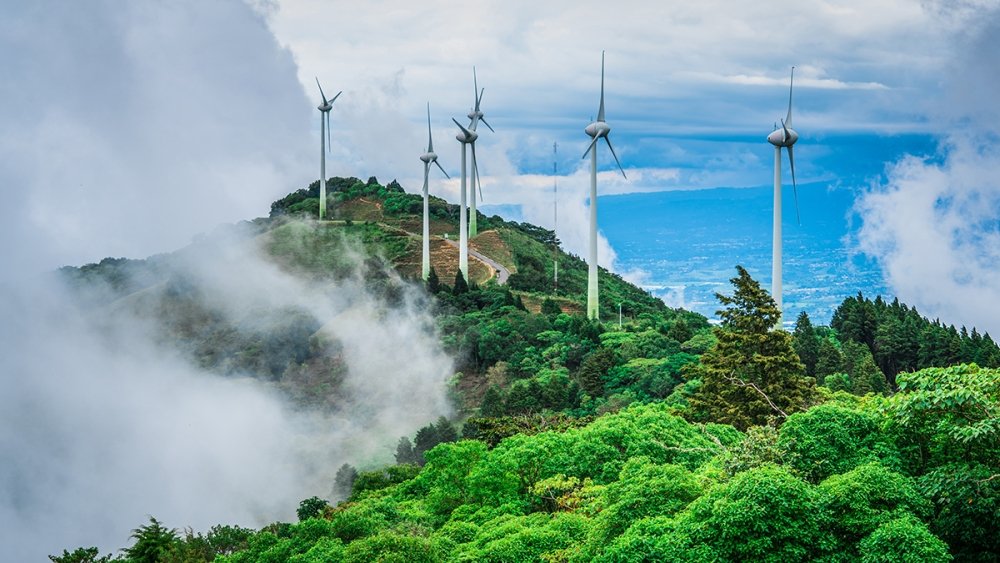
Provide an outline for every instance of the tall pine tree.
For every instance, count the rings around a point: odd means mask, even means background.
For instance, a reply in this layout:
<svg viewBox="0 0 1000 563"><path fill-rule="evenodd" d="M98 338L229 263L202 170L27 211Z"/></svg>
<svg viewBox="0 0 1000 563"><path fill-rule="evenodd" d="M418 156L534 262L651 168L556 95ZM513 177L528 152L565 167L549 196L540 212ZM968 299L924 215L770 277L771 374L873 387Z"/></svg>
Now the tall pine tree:
<svg viewBox="0 0 1000 563"><path fill-rule="evenodd" d="M802 310L797 319L793 335L794 338L793 343L794 348L804 366L807 375L815 377L816 373L816 367L819 356L819 347L820 343L815 330L806 312Z"/></svg>
<svg viewBox="0 0 1000 563"><path fill-rule="evenodd" d="M717 312L723 322L715 331L718 343L703 356L700 368L695 371L702 384L691 400L696 415L706 420L730 424L740 429L771 423L778 423L794 412L806 409L814 400L815 386L813 379L805 377L803 366L793 348L791 334L774 328L781 314L772 298L741 266L737 266L738 275L730 280L735 289L733 296L716 295L725 308Z"/></svg>

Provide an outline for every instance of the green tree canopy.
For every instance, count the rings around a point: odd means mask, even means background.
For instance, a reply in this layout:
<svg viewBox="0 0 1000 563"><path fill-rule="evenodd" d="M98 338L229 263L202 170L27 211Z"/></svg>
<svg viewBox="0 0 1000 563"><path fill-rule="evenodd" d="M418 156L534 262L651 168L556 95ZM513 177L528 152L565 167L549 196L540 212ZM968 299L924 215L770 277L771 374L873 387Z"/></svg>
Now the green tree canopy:
<svg viewBox="0 0 1000 563"><path fill-rule="evenodd" d="M785 331L773 328L780 317L775 301L743 267L737 266L738 275L730 280L736 290L732 296L716 294L724 309L717 312L723 324L715 330L718 343L702 357L702 365L692 373L703 383L691 400L696 415L703 419L733 425L740 429L782 420L792 413L806 408L814 401L815 389L813 380L805 377L804 368L793 348L791 335Z"/></svg>

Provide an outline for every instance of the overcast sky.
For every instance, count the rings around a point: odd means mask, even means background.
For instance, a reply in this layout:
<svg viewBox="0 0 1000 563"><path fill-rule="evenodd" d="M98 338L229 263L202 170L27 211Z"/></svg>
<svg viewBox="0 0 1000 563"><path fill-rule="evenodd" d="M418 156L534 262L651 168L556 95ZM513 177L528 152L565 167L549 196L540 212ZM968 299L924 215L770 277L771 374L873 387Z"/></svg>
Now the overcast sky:
<svg viewBox="0 0 1000 563"><path fill-rule="evenodd" d="M329 174L399 179L410 192L419 189L425 134L425 104L430 101L437 151L452 180L435 177L432 192L457 201L459 151L450 117L462 118L473 103L472 67L477 68L486 116L497 132L482 131L478 148L486 204L524 203L526 219L549 225L553 141L559 143L558 166L567 230L559 233L570 250L582 253L584 230L568 227L583 211L588 178L581 157L589 140L582 131L598 109L601 50L607 52L607 114L611 137L630 179L622 179L606 151L601 151L601 194L769 183L772 149L763 139L786 110L789 67L796 65L795 126L801 136L796 148L797 179L878 190L891 185L890 171L910 153L929 164L947 162L949 137L966 125L994 131L995 114L988 114L990 66L969 55L995 22L997 1L844 0L652 2L525 1L439 2L284 0L141 2L11 2L0 24L0 95L0 181L5 262L31 272L113 256L140 256L172 250L219 223L266 215L270 201L311 181L318 173L318 76L329 93L345 91L334 107ZM612 264L613 248L603 246L602 263ZM890 246L869 244L868 251L885 254Z"/></svg>

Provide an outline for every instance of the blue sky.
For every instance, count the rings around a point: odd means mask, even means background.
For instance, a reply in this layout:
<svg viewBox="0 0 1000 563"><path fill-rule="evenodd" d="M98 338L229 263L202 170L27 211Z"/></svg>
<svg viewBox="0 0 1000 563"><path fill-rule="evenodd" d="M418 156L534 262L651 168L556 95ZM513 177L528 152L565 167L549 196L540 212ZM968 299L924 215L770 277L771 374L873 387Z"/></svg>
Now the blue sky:
<svg viewBox="0 0 1000 563"><path fill-rule="evenodd" d="M477 144L486 204L522 204L527 220L551 225L551 143L559 142L560 236L570 250L581 253L586 235L587 172L580 157L590 139L582 131L598 108L601 50L607 51L607 120L629 181L617 175L607 151L600 153L601 194L693 188L760 186L770 182L773 149L763 140L786 110L789 68L796 65L794 124L801 136L796 148L798 180L858 189L864 234L858 245L880 260L898 293L937 311L957 310L942 295L969 293L947 281L988 278L996 265L983 245L993 233L939 234L942 254L964 249L988 260L973 274L940 270L941 280L925 287L908 287L908 279L931 277L900 249L928 247L904 228L919 219L945 225L951 219L912 208L903 186L919 175L930 202L981 176L986 135L1000 128L995 102L998 4L995 0L803 0L748 3L725 0L645 2L547 1L400 1L246 0L118 3L110 0L81 3L53 1L12 6L0 26L0 62L7 78L0 86L0 146L9 156L0 166L6 206L0 211L5 239L21 241L5 250L7 262L31 272L113 256L143 256L176 248L216 225L265 214L271 201L317 177L319 129L314 76L331 92L345 90L332 112L333 144L327 167L331 174L398 179L411 192L420 188L425 104L430 101L437 152L453 180L435 179L431 192L457 201L459 149L450 117L463 117L472 104L472 66L478 68L484 111L497 133L484 132ZM982 214L976 225L993 225L992 181L975 183ZM615 249L602 240L601 263L615 267ZM970 263L947 254L934 264ZM893 222L899 209L914 214Z"/></svg>

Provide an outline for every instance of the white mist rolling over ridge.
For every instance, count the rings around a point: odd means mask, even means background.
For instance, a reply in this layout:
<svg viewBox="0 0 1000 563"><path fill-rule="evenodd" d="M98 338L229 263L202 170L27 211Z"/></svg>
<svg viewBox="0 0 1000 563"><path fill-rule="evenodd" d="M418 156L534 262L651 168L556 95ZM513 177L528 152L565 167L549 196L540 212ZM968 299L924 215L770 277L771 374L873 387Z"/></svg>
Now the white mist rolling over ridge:
<svg viewBox="0 0 1000 563"><path fill-rule="evenodd" d="M33 560L80 545L99 545L105 552L128 545L128 533L151 513L171 527L190 526L201 531L218 522L257 526L279 519L293 519L297 501L313 495L329 496L335 471L344 461L363 466L389 462L396 440L449 411L445 385L452 372L451 360L441 351L431 318L419 308L416 295L404 293L401 304L391 308L364 290L363 280L356 276L331 285L302 282L261 257L254 240L228 233L180 252L180 271L212 308L236 322L255 309L303 308L312 312L341 346L347 369L333 413L297 410L272 386L247 377L224 377L198 368L175 349L157 340L152 319L133 316L130 304L112 304L99 315L85 315L64 290L48 280L30 288L6 288L0 306L6 322L0 328L0 453L0 525L12 535L14 560Z"/></svg>

